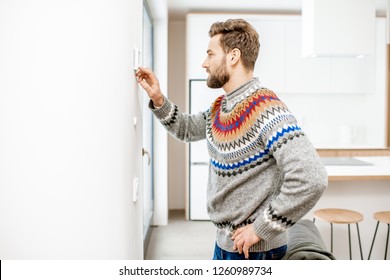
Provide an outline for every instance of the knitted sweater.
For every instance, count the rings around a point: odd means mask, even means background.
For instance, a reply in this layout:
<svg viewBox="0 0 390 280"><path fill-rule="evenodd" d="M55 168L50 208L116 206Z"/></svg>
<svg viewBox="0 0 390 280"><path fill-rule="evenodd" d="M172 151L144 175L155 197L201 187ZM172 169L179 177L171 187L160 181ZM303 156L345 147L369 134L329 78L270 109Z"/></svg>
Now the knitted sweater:
<svg viewBox="0 0 390 280"><path fill-rule="evenodd" d="M150 108L166 129L177 139L188 142L206 139L210 158L207 194L207 208L211 221L217 226L217 243L222 249L232 252L233 244L231 237L235 229L253 223L256 233L262 240L250 248L250 252L266 251L287 244L286 230L305 215L317 202L327 185L327 173L316 151L285 104L271 91L260 86L259 79L255 78L233 91L217 98L208 110L197 114L190 115L180 112L177 106L165 98L164 105L156 110L150 102Z"/></svg>

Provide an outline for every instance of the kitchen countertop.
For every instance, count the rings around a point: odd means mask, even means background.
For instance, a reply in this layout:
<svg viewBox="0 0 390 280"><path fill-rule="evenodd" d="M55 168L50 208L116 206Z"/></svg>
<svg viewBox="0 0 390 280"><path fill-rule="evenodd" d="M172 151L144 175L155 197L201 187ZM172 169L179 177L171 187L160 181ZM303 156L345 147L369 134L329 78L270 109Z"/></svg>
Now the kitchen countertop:
<svg viewBox="0 0 390 280"><path fill-rule="evenodd" d="M363 157L341 158L328 158L324 157L322 158L328 173L329 181L350 180L390 180L390 156L374 156L372 157Z"/></svg>

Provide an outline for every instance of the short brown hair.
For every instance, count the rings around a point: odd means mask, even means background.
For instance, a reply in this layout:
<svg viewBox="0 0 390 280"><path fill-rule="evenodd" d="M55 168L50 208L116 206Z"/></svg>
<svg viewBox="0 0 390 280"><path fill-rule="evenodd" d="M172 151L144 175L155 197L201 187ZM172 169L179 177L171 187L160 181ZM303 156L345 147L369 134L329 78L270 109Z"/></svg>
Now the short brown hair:
<svg viewBox="0 0 390 280"><path fill-rule="evenodd" d="M246 21L242 19L230 19L223 22L215 22L210 28L209 32L209 36L212 37L216 35L221 34L220 42L222 48L226 53L234 49L234 48L238 48L241 52L242 59L243 65L246 69L253 70L257 59L260 47L259 36L255 28Z"/></svg>

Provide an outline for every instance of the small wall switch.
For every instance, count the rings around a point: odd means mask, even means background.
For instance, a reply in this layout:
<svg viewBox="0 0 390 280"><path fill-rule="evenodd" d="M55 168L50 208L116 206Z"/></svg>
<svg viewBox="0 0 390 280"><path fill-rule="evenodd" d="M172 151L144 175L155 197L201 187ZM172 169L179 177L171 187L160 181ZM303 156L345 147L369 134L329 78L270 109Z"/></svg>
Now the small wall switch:
<svg viewBox="0 0 390 280"><path fill-rule="evenodd" d="M139 181L137 177L136 176L133 180L133 202L136 202L138 199L139 183Z"/></svg>
<svg viewBox="0 0 390 280"><path fill-rule="evenodd" d="M135 128L137 127L137 117L134 117L133 119L133 123Z"/></svg>
<svg viewBox="0 0 390 280"><path fill-rule="evenodd" d="M135 48L133 50L133 68L136 72L137 71L140 65L141 55L141 51L139 49Z"/></svg>

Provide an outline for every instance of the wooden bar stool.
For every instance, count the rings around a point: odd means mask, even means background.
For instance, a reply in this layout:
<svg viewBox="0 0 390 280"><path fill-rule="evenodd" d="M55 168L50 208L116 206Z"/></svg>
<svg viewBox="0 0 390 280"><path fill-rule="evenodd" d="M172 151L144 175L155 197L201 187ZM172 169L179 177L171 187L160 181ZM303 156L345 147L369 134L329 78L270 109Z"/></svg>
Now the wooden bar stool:
<svg viewBox="0 0 390 280"><path fill-rule="evenodd" d="M316 218L326 222L330 223L331 229L331 251L333 254L333 224L347 224L348 226L349 247L349 251L350 259L352 259L351 238L350 228L350 224L356 223L359 245L361 257L363 261L363 256L360 235L358 223L363 220L363 215L358 212L346 209L328 208L323 209L319 209L314 212L314 218L313 223Z"/></svg>
<svg viewBox="0 0 390 280"><path fill-rule="evenodd" d="M377 220L377 223L373 239L369 254L368 259L369 260L370 258L374 243L378 228L380 222L386 223L388 227L387 234L387 235L384 260L388 259L387 258L387 253L389 240L390 226L390 211L381 211L383 212L378 212L374 213L374 219Z"/></svg>

